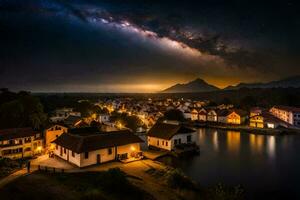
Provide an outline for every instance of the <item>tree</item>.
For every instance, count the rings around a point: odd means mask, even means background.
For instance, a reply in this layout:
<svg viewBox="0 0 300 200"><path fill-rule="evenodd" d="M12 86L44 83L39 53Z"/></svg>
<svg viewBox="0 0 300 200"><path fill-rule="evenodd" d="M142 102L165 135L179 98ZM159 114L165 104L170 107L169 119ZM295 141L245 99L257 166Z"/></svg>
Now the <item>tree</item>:
<svg viewBox="0 0 300 200"><path fill-rule="evenodd" d="M176 109L172 109L167 111L164 113L164 119L170 120L183 121L185 120L183 113L180 110Z"/></svg>
<svg viewBox="0 0 300 200"><path fill-rule="evenodd" d="M5 91L6 95L2 92L0 95L3 96L3 95L7 97L7 93L10 98L5 98L5 101L0 104L0 128L13 128L24 127L29 126L35 129L39 129L44 126L47 120L47 117L43 110L43 106L40 102L38 98L34 97L28 92L21 92L17 94Z"/></svg>

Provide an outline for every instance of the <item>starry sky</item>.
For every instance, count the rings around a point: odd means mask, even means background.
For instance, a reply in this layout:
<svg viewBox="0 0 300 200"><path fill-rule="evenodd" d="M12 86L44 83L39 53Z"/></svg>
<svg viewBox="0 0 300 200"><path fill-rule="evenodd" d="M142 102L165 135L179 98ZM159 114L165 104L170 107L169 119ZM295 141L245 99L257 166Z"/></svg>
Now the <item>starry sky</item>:
<svg viewBox="0 0 300 200"><path fill-rule="evenodd" d="M300 12L299 7L294 1L218 0L195 1L187 0L181 1L127 0L0 0L0 87L6 87L15 90L28 90L36 92L157 92L177 83L184 83L197 78L201 78L221 88L243 82L266 82L300 74Z"/></svg>

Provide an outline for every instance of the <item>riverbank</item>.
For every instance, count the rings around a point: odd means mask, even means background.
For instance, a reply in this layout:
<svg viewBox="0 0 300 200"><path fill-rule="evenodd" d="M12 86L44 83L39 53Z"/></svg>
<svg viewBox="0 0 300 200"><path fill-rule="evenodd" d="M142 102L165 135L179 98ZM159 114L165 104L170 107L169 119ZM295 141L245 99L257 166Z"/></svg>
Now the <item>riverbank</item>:
<svg viewBox="0 0 300 200"><path fill-rule="evenodd" d="M1 199L23 199L27 197L31 199L59 199L66 200L70 199L74 200L91 199L168 199L176 200L189 199L215 199L220 193L228 195L236 195L236 188L222 187L222 191L216 190L220 185L209 188L203 187L186 176L181 171L152 160L143 160L125 164L117 162L107 163L97 166L90 167L82 169L75 169L67 173L48 171L49 172L38 171L22 176L6 185L0 189Z"/></svg>
<svg viewBox="0 0 300 200"><path fill-rule="evenodd" d="M296 129L280 128L275 129L261 128L255 128L245 125L231 125L218 123L198 122L191 122L193 123L188 123L188 125L197 128L212 128L225 130L234 131L245 132L253 134L264 135L283 135L296 134L300 134L300 129Z"/></svg>

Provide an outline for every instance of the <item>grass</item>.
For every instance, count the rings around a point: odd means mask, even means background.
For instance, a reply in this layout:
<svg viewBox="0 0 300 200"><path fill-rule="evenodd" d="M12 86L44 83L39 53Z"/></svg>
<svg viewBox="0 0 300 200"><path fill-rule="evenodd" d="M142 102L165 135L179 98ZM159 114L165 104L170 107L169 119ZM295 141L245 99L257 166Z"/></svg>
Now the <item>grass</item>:
<svg viewBox="0 0 300 200"><path fill-rule="evenodd" d="M7 176L17 170L20 169L25 165L26 161L25 159L20 159L14 160L7 158L0 158L0 178Z"/></svg>
<svg viewBox="0 0 300 200"><path fill-rule="evenodd" d="M118 199L131 200L154 199L151 195L131 184L128 180L125 173L123 173L120 169L117 168L111 169L105 172L92 172L70 173L47 173L37 172L27 176L20 178L14 182L7 185L0 190L1 196L1 200L10 199L10 200L29 199L33 200L37 199L54 200L99 200L112 199L110 200Z"/></svg>

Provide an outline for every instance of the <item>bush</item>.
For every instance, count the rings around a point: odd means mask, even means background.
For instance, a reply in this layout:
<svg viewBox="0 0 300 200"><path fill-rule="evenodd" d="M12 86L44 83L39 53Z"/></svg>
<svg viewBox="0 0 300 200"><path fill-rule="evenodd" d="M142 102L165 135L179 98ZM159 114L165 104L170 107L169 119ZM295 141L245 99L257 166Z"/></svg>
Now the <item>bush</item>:
<svg viewBox="0 0 300 200"><path fill-rule="evenodd" d="M233 187L225 186L224 184L220 183L219 183L210 190L210 199L221 200L237 200L244 199L244 190L240 185Z"/></svg>
<svg viewBox="0 0 300 200"><path fill-rule="evenodd" d="M174 169L167 172L167 183L170 187L175 188L190 189L194 189L196 188L194 183L186 176L179 170L178 169Z"/></svg>

